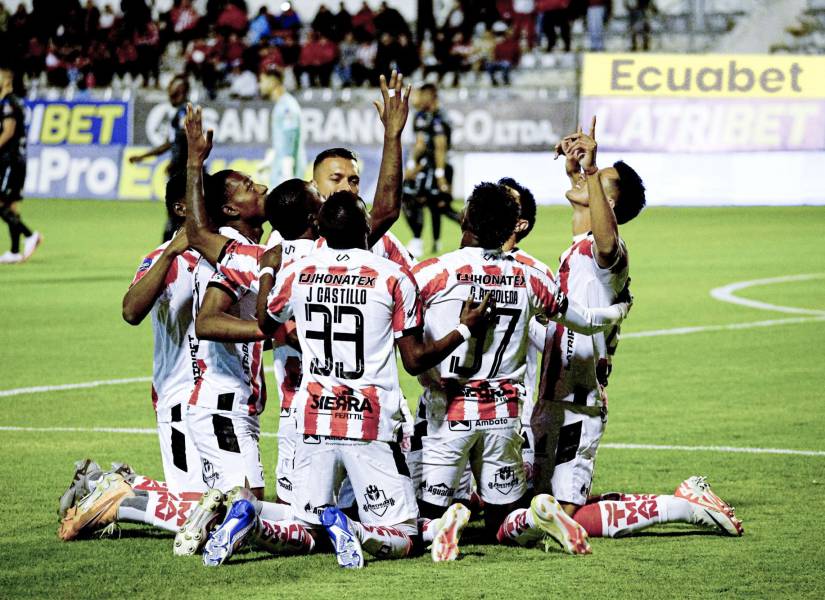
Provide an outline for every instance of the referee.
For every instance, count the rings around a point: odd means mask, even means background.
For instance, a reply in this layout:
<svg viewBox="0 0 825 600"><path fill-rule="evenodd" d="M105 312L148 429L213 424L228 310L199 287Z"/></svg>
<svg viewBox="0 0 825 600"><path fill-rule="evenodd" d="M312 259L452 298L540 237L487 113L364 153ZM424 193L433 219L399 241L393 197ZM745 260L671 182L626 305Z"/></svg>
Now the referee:
<svg viewBox="0 0 825 600"><path fill-rule="evenodd" d="M42 236L37 232L33 232L21 221L19 207L26 175L26 140L25 117L22 101L14 93L14 73L9 67L0 67L0 144L0 216L8 226L11 239L11 249L0 256L0 264L8 264L21 263L30 257L42 240ZM21 234L24 238L22 252L20 241Z"/></svg>
<svg viewBox="0 0 825 600"><path fill-rule="evenodd" d="M408 246L409 252L416 258L423 254L423 244L421 239L424 217L424 205L430 208L433 230L433 253L440 252L441 214L459 223L461 216L451 208L450 203L452 199L451 190L453 170L447 161L450 146L451 128L444 114L439 108L437 89L434 84L424 84L418 89L416 103L418 109L414 121L414 129L416 140L412 156L408 161L405 173L403 205L404 214L413 233L413 237Z"/></svg>
<svg viewBox="0 0 825 600"><path fill-rule="evenodd" d="M170 82L167 89L169 100L173 111L171 117L169 135L168 140L162 144L149 150L142 154L130 157L129 161L133 164L140 162L148 158L155 157L171 151L171 157L167 169L167 177L171 178L173 174L180 172L185 173L187 157L187 140L183 125L186 112L186 104L189 93L189 83L185 75L176 75ZM163 242L171 239L176 229L172 222L171 218L167 217L167 221L164 229Z"/></svg>

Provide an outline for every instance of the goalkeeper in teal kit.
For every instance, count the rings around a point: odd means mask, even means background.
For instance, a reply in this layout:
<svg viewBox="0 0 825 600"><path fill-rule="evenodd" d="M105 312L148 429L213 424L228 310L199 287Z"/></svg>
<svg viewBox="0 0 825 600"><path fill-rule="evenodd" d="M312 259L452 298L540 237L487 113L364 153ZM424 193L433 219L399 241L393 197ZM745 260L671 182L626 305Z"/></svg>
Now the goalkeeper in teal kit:
<svg viewBox="0 0 825 600"><path fill-rule="evenodd" d="M301 109L296 99L285 90L283 79L283 71L272 67L260 75L260 90L262 97L272 100L274 104L271 120L271 147L258 169L259 173L269 168L269 188L273 189L282 182L294 178L305 178L306 162L301 116Z"/></svg>

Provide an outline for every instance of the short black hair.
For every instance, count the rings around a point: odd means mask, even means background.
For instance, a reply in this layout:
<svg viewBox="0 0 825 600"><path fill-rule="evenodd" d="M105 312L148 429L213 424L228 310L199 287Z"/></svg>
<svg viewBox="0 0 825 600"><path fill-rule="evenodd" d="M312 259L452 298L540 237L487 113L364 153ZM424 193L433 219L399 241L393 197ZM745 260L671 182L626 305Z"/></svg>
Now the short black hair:
<svg viewBox="0 0 825 600"><path fill-rule="evenodd" d="M618 173L618 198L614 205L614 212L618 224L624 224L635 218L646 205L645 188L642 180L635 170L621 160L612 164Z"/></svg>
<svg viewBox="0 0 825 600"><path fill-rule="evenodd" d="M227 180L235 171L226 169L210 175L204 176L203 180L204 190L204 201L207 214L214 226L220 226L226 223L229 219L227 215L223 212L223 207L229 199L227 192Z"/></svg>
<svg viewBox="0 0 825 600"><path fill-rule="evenodd" d="M284 83L284 72L282 68L274 64L269 64L265 69L261 75L275 77L279 82Z"/></svg>
<svg viewBox="0 0 825 600"><path fill-rule="evenodd" d="M438 90L435 84L431 83L424 83L417 89L421 92L430 92L437 96Z"/></svg>
<svg viewBox="0 0 825 600"><path fill-rule="evenodd" d="M487 249L500 248L507 240L513 232L520 214L519 205L513 196L504 186L489 182L485 182L477 185L467 200L463 225L473 233L481 247Z"/></svg>
<svg viewBox="0 0 825 600"><path fill-rule="evenodd" d="M186 175L185 171L177 171L171 175L167 182L165 190L165 203L168 217L175 228L179 228L183 223L183 219L176 214L174 210L174 203L185 203L186 185Z"/></svg>
<svg viewBox="0 0 825 600"><path fill-rule="evenodd" d="M182 83L185 87L188 92L189 88L189 80L187 75L183 73L178 73L173 76L170 80L168 85L170 86L177 82Z"/></svg>
<svg viewBox="0 0 825 600"><path fill-rule="evenodd" d="M365 212L365 203L358 195L346 190L333 193L324 203L318 213L319 234L325 238L330 248L363 248L364 240L369 231L369 224Z"/></svg>
<svg viewBox="0 0 825 600"><path fill-rule="evenodd" d="M267 219L285 240L294 240L301 236L306 230L309 225L311 217L316 216L315 210L318 203L317 193L311 185L301 179L294 178L283 182L268 193L266 200L266 211Z"/></svg>
<svg viewBox="0 0 825 600"><path fill-rule="evenodd" d="M513 178L506 177L499 180L499 184L515 190L519 195L520 214L519 218L525 220L528 224L525 230L516 233L516 240L520 241L526 237L531 231L535 225L537 209L535 197L529 189L516 182Z"/></svg>
<svg viewBox="0 0 825 600"><path fill-rule="evenodd" d="M320 164L327 159L335 157L349 160L358 161L358 157L356 153L349 149L341 147L331 148L323 151L316 156L313 165L313 169L317 169Z"/></svg>

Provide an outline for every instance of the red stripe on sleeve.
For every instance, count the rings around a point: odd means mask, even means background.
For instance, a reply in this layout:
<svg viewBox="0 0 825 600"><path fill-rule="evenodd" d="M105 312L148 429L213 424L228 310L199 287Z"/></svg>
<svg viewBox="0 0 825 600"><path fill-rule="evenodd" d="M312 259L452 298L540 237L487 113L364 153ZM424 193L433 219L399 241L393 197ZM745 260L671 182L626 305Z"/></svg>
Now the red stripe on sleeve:
<svg viewBox="0 0 825 600"><path fill-rule="evenodd" d="M426 303L432 296L446 288L449 277L447 270L445 269L428 282L420 291L420 295L422 302Z"/></svg>
<svg viewBox="0 0 825 600"><path fill-rule="evenodd" d="M295 277L294 273L288 276L281 288L277 296L269 303L268 310L271 315L276 315L282 312L287 303L291 297L292 287Z"/></svg>
<svg viewBox="0 0 825 600"><path fill-rule="evenodd" d="M413 266L412 273L417 275L420 271L430 266L439 262L439 258L433 257L420 262Z"/></svg>
<svg viewBox="0 0 825 600"><path fill-rule="evenodd" d="M249 271L245 271L221 265L220 264L219 269L226 279L236 286L244 287L244 288L249 289L251 285L257 278L257 273L253 273Z"/></svg>
<svg viewBox="0 0 825 600"><path fill-rule="evenodd" d="M533 293L538 298L539 305L543 307L546 314L551 315L555 314L558 310L555 299L549 288L540 280L536 277L532 276L530 278L530 283Z"/></svg>

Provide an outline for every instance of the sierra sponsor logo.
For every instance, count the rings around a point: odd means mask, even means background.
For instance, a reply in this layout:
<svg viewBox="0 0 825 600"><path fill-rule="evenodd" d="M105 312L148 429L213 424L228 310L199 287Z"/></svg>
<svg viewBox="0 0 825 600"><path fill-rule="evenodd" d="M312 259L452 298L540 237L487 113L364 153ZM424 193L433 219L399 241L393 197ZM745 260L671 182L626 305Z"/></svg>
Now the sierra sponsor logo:
<svg viewBox="0 0 825 600"><path fill-rule="evenodd" d="M372 403L366 397L360 398L353 396L312 396L310 403L310 407L317 410L338 411L352 411L360 413L367 412L372 414L373 408Z"/></svg>
<svg viewBox="0 0 825 600"><path fill-rule="evenodd" d="M386 497L384 490L374 485L369 485L366 489L364 496L366 502L362 505L363 511L369 511L380 517L385 515L388 508L395 505L395 499Z"/></svg>

